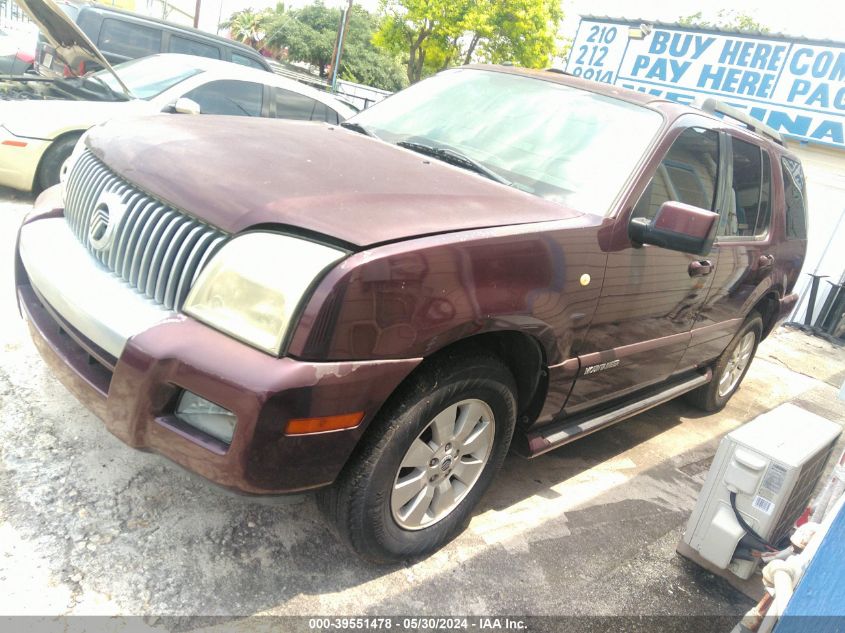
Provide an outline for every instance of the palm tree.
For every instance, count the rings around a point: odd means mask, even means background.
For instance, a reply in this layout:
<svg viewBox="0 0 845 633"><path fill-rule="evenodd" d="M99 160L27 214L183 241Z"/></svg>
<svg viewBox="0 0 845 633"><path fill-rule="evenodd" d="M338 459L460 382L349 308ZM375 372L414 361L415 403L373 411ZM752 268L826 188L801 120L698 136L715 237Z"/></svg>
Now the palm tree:
<svg viewBox="0 0 845 633"><path fill-rule="evenodd" d="M250 8L233 13L229 19L221 24L221 27L229 29L230 35L234 40L244 43L256 49L260 49L262 40L266 37L265 23L268 16L268 11L256 12Z"/></svg>

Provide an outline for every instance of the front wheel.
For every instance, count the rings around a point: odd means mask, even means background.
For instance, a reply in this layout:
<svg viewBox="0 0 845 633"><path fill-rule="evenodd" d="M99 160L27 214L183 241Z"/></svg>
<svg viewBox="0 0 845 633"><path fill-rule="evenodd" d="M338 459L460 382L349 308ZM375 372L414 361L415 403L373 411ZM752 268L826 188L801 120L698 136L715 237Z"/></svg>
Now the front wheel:
<svg viewBox="0 0 845 633"><path fill-rule="evenodd" d="M336 527L341 538L362 558L381 563L417 558L434 551L450 540L462 529L505 458L513 432L516 416L515 384L510 371L496 358L484 354L460 358L452 356L435 360L399 390L371 426L357 452L333 487L319 495L321 508Z"/></svg>
<svg viewBox="0 0 845 633"><path fill-rule="evenodd" d="M713 378L711 382L689 393L686 397L691 404L707 412L715 412L722 409L739 387L747 372L754 357L759 342L762 336L763 324L761 316L753 311L713 366Z"/></svg>
<svg viewBox="0 0 845 633"><path fill-rule="evenodd" d="M54 185L59 183L61 171L63 165L71 155L76 144L81 134L70 134L60 138L52 143L45 152L41 160L36 181L36 186L38 191L42 191Z"/></svg>

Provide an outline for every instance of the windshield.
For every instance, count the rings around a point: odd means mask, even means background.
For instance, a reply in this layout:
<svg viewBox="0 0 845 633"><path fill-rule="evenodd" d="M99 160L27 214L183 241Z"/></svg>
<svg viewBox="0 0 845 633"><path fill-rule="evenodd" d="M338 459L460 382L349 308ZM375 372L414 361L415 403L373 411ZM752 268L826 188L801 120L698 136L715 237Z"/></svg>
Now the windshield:
<svg viewBox="0 0 845 633"><path fill-rule="evenodd" d="M619 192L661 126L662 117L656 112L637 105L548 81L491 71L464 69L445 72L400 92L354 117L350 120L388 142L409 142L449 148L470 158L508 181L514 187L586 212L602 215L607 213Z"/></svg>
<svg viewBox="0 0 845 633"><path fill-rule="evenodd" d="M134 95L141 99L149 100L182 81L203 71L188 60L157 56L152 56L122 63L113 68ZM88 83L101 81L117 94L123 92L114 76L107 70L101 70L83 79Z"/></svg>

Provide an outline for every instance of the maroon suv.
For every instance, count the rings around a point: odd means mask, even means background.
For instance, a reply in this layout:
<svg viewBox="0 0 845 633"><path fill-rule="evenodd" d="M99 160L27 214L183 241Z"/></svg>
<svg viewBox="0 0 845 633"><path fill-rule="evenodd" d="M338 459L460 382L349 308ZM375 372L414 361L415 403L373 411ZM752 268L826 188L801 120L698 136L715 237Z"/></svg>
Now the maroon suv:
<svg viewBox="0 0 845 633"><path fill-rule="evenodd" d="M801 166L772 133L735 111L743 126L713 115L713 103L698 109L555 73L484 66L446 71L363 112L342 127L274 120L170 117L107 124L91 131L75 149L64 184L42 194L20 231L16 273L19 300L41 354L70 390L103 419L111 432L133 447L153 450L223 486L248 493L271 494L321 489L321 506L356 553L375 561L411 558L434 550L460 531L511 447L533 457L684 393L706 411L721 409L738 387L760 342L790 308L806 248L805 191Z"/></svg>

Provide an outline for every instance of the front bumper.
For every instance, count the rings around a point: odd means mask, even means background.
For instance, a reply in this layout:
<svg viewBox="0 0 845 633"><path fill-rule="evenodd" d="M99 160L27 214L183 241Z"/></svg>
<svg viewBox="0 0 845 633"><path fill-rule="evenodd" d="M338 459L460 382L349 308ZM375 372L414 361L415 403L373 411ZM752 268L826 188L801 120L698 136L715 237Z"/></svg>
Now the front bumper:
<svg viewBox="0 0 845 633"><path fill-rule="evenodd" d="M20 236L16 262L18 299L39 352L64 385L105 423L110 432L132 447L155 451L218 484L246 493L267 494L297 492L330 484L336 478L372 418L403 379L418 365L420 359L332 363L313 363L269 356L181 314L167 314L128 337L120 350L97 343L85 333L85 321L102 324L108 313L82 313L87 302L72 291L65 296L38 273L30 277L25 261L33 262L33 236L41 236L45 223L62 220L48 215L25 224ZM229 446L182 422L174 413L178 397L185 388L233 412L238 420ZM288 437L283 432L289 419L327 416L364 411L362 423L354 429ZM115 302L135 300L135 295L125 286L122 300L92 275L88 305L96 307L98 290ZM96 266L79 242L75 246ZM48 296L63 305L50 304Z"/></svg>
<svg viewBox="0 0 845 633"><path fill-rule="evenodd" d="M0 125L0 185L24 191L32 190L36 173L42 157L44 153L50 145L51 141L47 140L18 137Z"/></svg>

